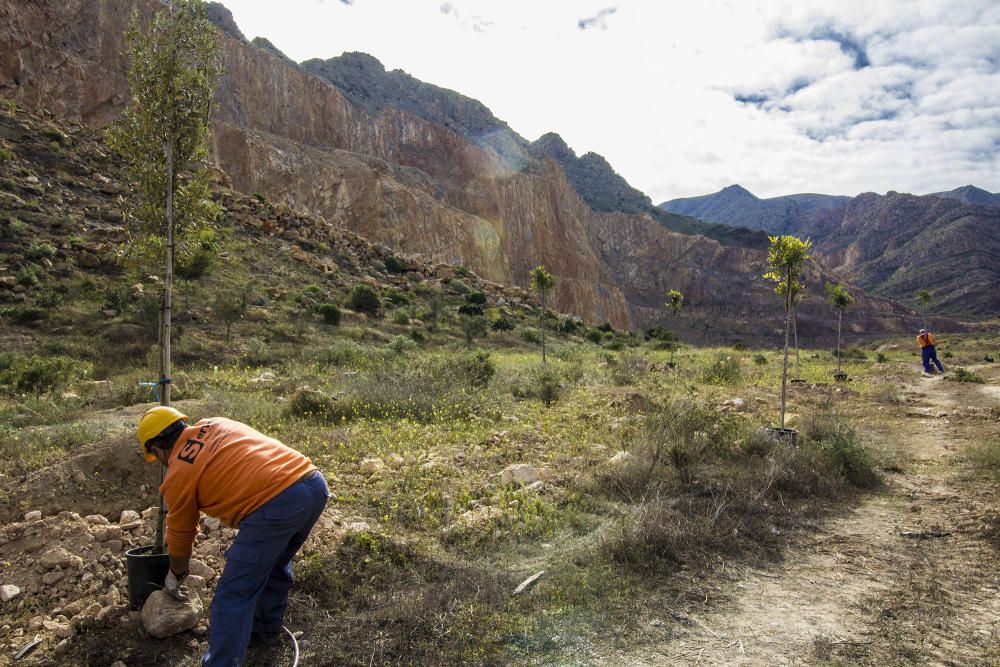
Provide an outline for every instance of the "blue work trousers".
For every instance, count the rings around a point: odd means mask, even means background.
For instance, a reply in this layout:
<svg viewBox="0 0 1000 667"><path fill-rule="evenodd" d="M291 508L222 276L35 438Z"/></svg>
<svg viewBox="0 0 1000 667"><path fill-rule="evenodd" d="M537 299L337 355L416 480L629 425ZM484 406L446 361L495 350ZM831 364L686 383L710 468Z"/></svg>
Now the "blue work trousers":
<svg viewBox="0 0 1000 667"><path fill-rule="evenodd" d="M245 517L240 524L236 539L226 555L226 563L211 606L210 646L202 659L203 667L241 667L252 632L271 634L280 632L292 582L291 559L305 541L326 505L329 494L328 486L319 471L309 474Z"/></svg>
<svg viewBox="0 0 1000 667"><path fill-rule="evenodd" d="M933 369L931 363L935 364L939 372L944 372L944 369L941 363L937 358L935 346L929 345L922 348L922 360L925 373L932 373Z"/></svg>

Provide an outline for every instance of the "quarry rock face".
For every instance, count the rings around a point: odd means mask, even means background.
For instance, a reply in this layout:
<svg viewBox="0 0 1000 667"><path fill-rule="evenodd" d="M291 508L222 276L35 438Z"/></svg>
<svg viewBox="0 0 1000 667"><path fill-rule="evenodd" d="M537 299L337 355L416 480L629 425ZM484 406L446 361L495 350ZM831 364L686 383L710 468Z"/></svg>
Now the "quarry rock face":
<svg viewBox="0 0 1000 667"><path fill-rule="evenodd" d="M246 41L223 12L217 11L226 73L216 94L211 149L223 182L239 191L260 193L405 254L423 255L427 261L464 265L488 281L527 288L529 270L542 263L558 280L549 305L558 310L625 329L667 322L662 303L664 289L680 289L688 296L685 316L668 323L688 336L711 341L747 333L770 335L780 319L780 302L758 276L764 271L764 253L670 231L646 213L595 212L576 191L558 162L508 141L500 151L489 142L467 139L480 116L466 114L464 125L449 128L395 107L365 108L354 104L339 89L268 49ZM157 5L153 0L70 0L66 2L0 0L0 94L28 107L47 110L61 119L100 128L114 120L127 101L122 35L134 8L148 19ZM861 299L851 313L862 331L897 331L903 310L891 304ZM802 312L805 330L828 328L833 317L822 304L822 291L810 288ZM761 316L775 319L774 326L746 320Z"/></svg>

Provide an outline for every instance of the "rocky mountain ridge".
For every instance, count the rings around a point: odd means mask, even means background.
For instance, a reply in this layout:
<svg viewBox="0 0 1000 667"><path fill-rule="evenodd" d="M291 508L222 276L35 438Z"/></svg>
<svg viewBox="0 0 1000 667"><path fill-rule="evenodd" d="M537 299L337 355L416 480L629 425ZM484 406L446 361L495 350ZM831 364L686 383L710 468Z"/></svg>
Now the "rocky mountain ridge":
<svg viewBox="0 0 1000 667"><path fill-rule="evenodd" d="M935 312L964 316L991 317L1000 309L1000 299L994 286L1000 282L1000 196L972 186L924 196L889 192L884 195L865 193L853 198L807 194L761 199L736 184L715 194L666 202L662 206L719 223L738 222L779 234L791 234L812 239L817 257L839 275L876 294L913 304L915 291L927 289L933 293Z"/></svg>
<svg viewBox="0 0 1000 667"><path fill-rule="evenodd" d="M677 288L689 295L689 311L674 327L701 339L722 340L774 330L775 324L761 325L758 316L780 321L770 286L763 282L764 256L759 250L723 246L708 238L673 233L648 214L594 211L579 195L556 160L533 158L526 169L513 169L504 155L410 112L387 106L374 113L351 102L338 88L271 52L225 31L219 34L226 68L213 117L212 153L226 184L244 193L258 193L405 254L418 254L433 262L462 263L490 282L526 286L529 269L541 262L559 278L552 305L595 322L607 321L622 329L666 321L661 302L664 288ZM133 7L150 14L157 3L108 0L24 3L0 0L0 94L22 106L49 110L57 117L100 128L113 120L126 100L121 37ZM889 302L861 298L857 311L858 334L906 330L909 312ZM827 329L831 316L815 288L801 312L817 331ZM823 282L824 274L817 268L813 280Z"/></svg>

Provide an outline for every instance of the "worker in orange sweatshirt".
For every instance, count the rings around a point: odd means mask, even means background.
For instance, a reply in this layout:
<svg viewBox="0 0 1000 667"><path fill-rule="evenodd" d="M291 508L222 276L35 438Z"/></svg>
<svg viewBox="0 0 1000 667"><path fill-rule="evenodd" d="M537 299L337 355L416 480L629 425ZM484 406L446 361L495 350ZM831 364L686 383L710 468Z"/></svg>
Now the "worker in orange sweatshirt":
<svg viewBox="0 0 1000 667"><path fill-rule="evenodd" d="M203 667L239 666L252 636L266 643L275 643L279 638L292 580L291 560L306 539L323 510L330 494L325 480L306 456L242 423L221 417L208 418L188 426L188 417L172 407L160 406L148 410L139 421L138 434L143 456L150 462L158 460L168 468L160 490L167 505L166 540L170 564L164 587L170 594L183 599L180 583L187 574L201 511L240 531L226 555L226 563L212 602L209 649L202 658Z"/></svg>
<svg viewBox="0 0 1000 667"><path fill-rule="evenodd" d="M936 356L936 341L934 335L925 329L920 329L917 341L921 349L922 361L925 373L931 374L935 371L931 364L934 364L940 372L944 372L943 366Z"/></svg>

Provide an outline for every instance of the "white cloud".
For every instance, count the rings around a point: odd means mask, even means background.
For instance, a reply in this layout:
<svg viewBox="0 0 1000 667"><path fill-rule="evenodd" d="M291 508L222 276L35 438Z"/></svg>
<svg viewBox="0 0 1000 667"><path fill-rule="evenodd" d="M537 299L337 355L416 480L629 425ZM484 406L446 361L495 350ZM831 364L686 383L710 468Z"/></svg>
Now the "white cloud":
<svg viewBox="0 0 1000 667"><path fill-rule="evenodd" d="M226 3L247 36L265 36L292 58L329 57L356 50L371 53L391 69L400 68L421 79L477 98L529 140L556 130L579 153L596 151L654 200L705 193L737 181L763 197L807 190L851 195L864 190L938 191L969 182L999 191L1000 3L992 0L707 0L691 3L638 0L506 0L368 0L348 6L342 2L230 0Z"/></svg>

